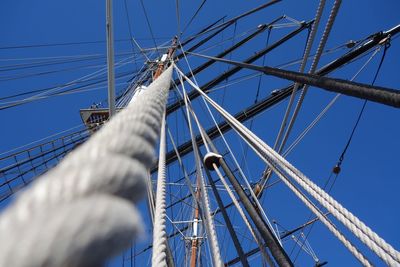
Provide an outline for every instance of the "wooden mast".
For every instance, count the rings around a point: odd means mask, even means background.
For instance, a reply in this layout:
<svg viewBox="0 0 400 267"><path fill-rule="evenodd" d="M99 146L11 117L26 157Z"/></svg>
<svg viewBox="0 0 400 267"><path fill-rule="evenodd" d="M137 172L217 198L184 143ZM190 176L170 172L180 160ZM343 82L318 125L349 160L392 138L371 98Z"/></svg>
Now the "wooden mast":
<svg viewBox="0 0 400 267"><path fill-rule="evenodd" d="M198 239L198 232L199 214L199 210L198 205L195 205L194 215L193 228L193 233L191 241L191 250L190 267L194 267L196 266L197 254L199 244ZM198 175L197 178L197 188L195 198L196 196L196 202L199 203L200 197L200 180Z"/></svg>

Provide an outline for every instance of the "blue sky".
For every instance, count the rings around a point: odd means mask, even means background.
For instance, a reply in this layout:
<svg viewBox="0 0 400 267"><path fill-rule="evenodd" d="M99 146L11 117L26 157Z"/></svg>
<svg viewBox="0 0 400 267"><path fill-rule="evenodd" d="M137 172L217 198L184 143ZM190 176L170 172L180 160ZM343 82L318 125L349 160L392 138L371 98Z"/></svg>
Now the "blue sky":
<svg viewBox="0 0 400 267"><path fill-rule="evenodd" d="M334 197L396 248L400 248L400 216L398 210L400 182L398 172L398 159L400 126L398 122L399 110L369 102L347 154L339 177L332 192ZM1 47L54 43L105 41L105 1L2 0L0 4L0 23ZM56 97L0 111L1 124L0 153L80 124L79 109L104 101L107 96L106 87L87 92ZM362 104L361 100L342 96L318 125L300 144L288 158L296 166L321 186L343 150ZM350 40L360 40L380 30L386 30L400 23L398 13L400 4L395 0L372 1L343 1L342 5L326 47L331 48L341 45ZM0 67L27 62L29 58L106 54L105 42L94 44L55 46L34 48L0 49ZM80 63L80 69L0 82L0 97L65 83L100 69L104 63L103 59L90 63ZM241 33L262 23L268 23L280 15L285 14L298 20L310 20L314 16L318 1L283 1L236 24L236 30L231 27L213 43L235 34ZM290 229L306 221L310 213L283 184L269 190L264 199L264 205L270 217ZM176 6L173 0L164 1L144 0L157 45L168 42L177 32ZM316 224L308 240L320 258L329 261L330 266L354 266L358 264L351 255L321 224ZM266 1L227 1L207 1L203 9L184 35L188 36L225 14L229 19ZM233 114L254 102L258 79L252 79L244 83L231 86L224 95L223 90L218 90L210 95ZM293 132L292 141L335 95L311 87ZM252 129L269 144L273 144L286 106L285 102L258 116ZM398 74L400 53L399 41L394 39L387 55L376 84L399 89L400 78ZM154 47L139 1L127 0L132 32L142 47ZM303 33L266 57L265 65L274 66L301 57L307 34ZM114 1L114 14L115 18L114 35L116 40L130 38L124 1ZM231 55L232 59L241 60L264 47L267 35L263 34ZM265 166L250 151L245 169L250 181L256 181ZM261 77L260 98L269 95L271 91L290 83L269 77ZM202 1L180 1L180 19L182 28ZM368 58L364 58L335 72L330 76L350 79ZM359 82L370 83L382 54L381 50L358 78ZM217 73L224 71L228 66L216 63L210 70L196 77L199 84L204 84ZM61 70L62 65L38 69L25 69L19 72L2 72L1 79L16 75L25 75L44 71ZM176 125L180 118L178 114L169 118L172 133L182 133L175 141L187 140L187 132L182 125ZM130 42L117 41L115 54L124 53L115 62L128 58L131 48ZM240 159L243 152L241 144L232 132L226 135ZM295 28L275 29L271 32L270 42L274 41ZM321 59L320 67L342 54L347 50L341 50ZM131 61L117 70L117 74L136 70L135 64ZM310 266L312 260L303 253L296 263L300 266ZM195 102L205 126L210 126L209 118L201 113L201 103ZM220 46L203 52L213 56L224 48ZM332 1L328 1L321 25L325 24ZM363 247L362 251L378 265L382 263ZM124 89L128 76L117 81L119 90ZM189 62L193 67L205 60L190 57ZM238 76L254 73L249 71L242 71ZM187 159L188 169L192 169L191 160ZM183 61L178 66L188 69ZM143 256L138 262L148 263ZM287 247L292 248L294 242L288 242ZM226 42L224 47L228 47L232 42ZM288 68L298 70L297 65ZM321 37L321 26L317 39Z"/></svg>

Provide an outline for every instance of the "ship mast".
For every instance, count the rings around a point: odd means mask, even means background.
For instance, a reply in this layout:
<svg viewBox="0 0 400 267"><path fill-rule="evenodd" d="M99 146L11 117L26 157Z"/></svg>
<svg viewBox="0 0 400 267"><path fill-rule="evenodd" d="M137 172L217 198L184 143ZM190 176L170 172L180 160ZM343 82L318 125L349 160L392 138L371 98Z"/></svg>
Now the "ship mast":
<svg viewBox="0 0 400 267"><path fill-rule="evenodd" d="M107 47L107 57L108 79L108 95L109 113L109 117L115 114L115 84L114 61L114 51L113 28L112 5L112 0L106 0L106 25Z"/></svg>

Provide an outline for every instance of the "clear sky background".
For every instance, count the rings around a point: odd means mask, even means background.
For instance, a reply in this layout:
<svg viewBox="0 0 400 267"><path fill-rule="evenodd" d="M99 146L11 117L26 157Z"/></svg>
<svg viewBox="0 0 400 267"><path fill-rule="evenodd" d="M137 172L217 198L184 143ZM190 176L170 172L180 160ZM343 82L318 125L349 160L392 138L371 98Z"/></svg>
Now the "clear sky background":
<svg viewBox="0 0 400 267"><path fill-rule="evenodd" d="M106 58L80 62L73 65L55 65L4 71L38 59L33 58L105 54L105 1L2 0L0 6L0 97L63 84L102 68ZM339 177L332 192L334 197L397 249L400 248L399 176L398 172L400 141L399 110L369 102L347 154ZM90 91L55 97L12 108L1 110L0 153L81 124L78 109L89 107L93 103L104 103L107 94L104 83ZM321 122L304 140L288 158L291 162L321 186L325 181L343 149L362 105L362 100L342 96ZM400 3L394 0L380 1L343 1L326 48L333 48L352 40L360 40L376 32L389 29L400 23L398 12ZM220 37L214 43L272 20L284 14L301 21L313 19L319 1L284 1L239 22L235 30L231 28ZM286 228L292 229L308 219L309 213L304 207L284 185L279 185L276 189L269 191L263 199L267 213ZM175 0L158 1L146 0L145 5L157 46L169 41L178 33ZM329 266L358 266L357 262L321 224L316 224L310 236L309 241L320 259L329 261ZM265 2L232 0L228 1L207 1L204 7L184 34L182 39L223 16L230 18ZM125 2L121 0L114 0L114 34L116 41L115 48L117 56L116 62L126 59L129 64L117 68L116 74L134 72L136 66L130 55L132 48L129 38L129 32ZM211 95L233 113L253 103L259 79L253 79L243 84L232 86L224 95L220 89ZM306 127L332 98L333 94L311 88L292 135L291 141ZM388 51L376 84L398 89L400 82L400 42L396 38ZM273 144L286 106L285 102L257 117L253 130L269 144ZM133 35L143 48L155 47L139 1L126 0ZM304 32L266 57L265 65L275 66L301 57L306 37ZM266 38L265 34L231 55L231 59L242 60L265 46ZM257 180L265 166L249 151L245 168L251 182ZM180 1L179 15L182 29L202 1ZM260 97L268 96L272 90L283 87L290 82L263 76ZM382 54L381 50L356 80L360 82L371 83ZM330 75L350 80L368 57L367 57ZM216 64L209 71L197 77L199 84L204 84L218 73L227 70L227 65ZM319 39L333 2L328 0L315 44ZM272 30L270 44L295 28ZM321 59L320 67L343 54L347 50L341 50ZM311 258L302 253L295 265L309 267L312 263ZM41 44L63 44L73 42L95 42L87 44L34 47L20 47ZM243 154L240 143L233 134L227 135L239 155ZM213 56L233 43L228 43L203 52ZM118 90L125 88L130 75L117 80ZM379 266L381 262L363 247L363 252ZM205 61L190 57L189 61L193 67ZM290 241L284 244L290 251L294 244ZM188 140L186 132L176 140ZM174 124L179 117L171 117L169 123ZM238 76L254 73L245 70ZM0 106L7 105L6 100L0 100ZM203 116L204 125L209 125L208 119ZM178 133L180 125L171 131ZM139 259L139 263L147 263L146 259ZM185 63L180 63L182 68L187 69ZM296 65L287 69L298 70ZM57 71L49 75L42 72ZM119 259L114 265L120 264Z"/></svg>

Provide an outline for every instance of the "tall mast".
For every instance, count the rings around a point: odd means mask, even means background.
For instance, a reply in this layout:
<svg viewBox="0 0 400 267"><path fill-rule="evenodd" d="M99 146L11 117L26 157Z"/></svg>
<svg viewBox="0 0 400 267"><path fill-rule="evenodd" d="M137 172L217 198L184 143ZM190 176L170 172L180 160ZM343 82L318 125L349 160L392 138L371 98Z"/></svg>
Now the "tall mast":
<svg viewBox="0 0 400 267"><path fill-rule="evenodd" d="M108 78L108 93L109 113L109 117L115 114L115 84L114 61L114 57L113 30L112 7L112 0L106 0L106 24L107 46L107 56Z"/></svg>

